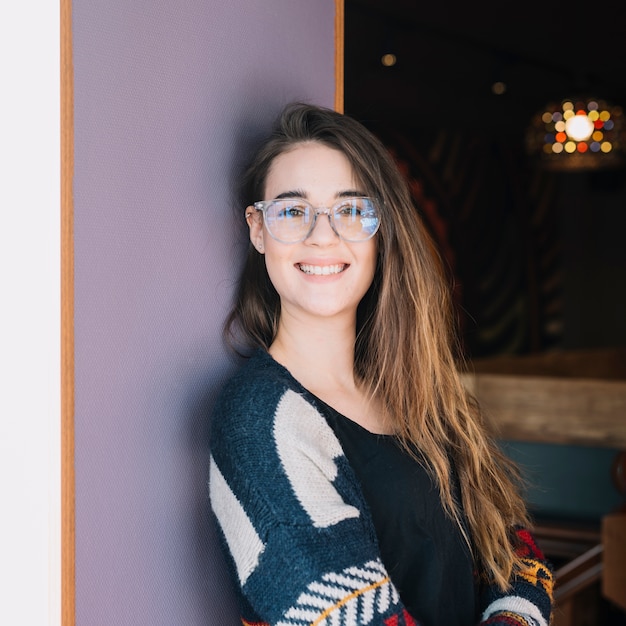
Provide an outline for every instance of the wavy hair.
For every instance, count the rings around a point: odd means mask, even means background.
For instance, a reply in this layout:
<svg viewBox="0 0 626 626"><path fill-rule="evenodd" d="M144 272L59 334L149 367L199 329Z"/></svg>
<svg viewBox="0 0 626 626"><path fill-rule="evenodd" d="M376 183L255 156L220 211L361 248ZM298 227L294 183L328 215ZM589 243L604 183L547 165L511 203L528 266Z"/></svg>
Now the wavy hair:
<svg viewBox="0 0 626 626"><path fill-rule="evenodd" d="M284 108L266 142L256 154L243 176L242 195L244 207L263 197L267 175L275 158L304 142L318 142L345 154L365 191L380 202L381 224L378 233L378 258L374 281L358 307L355 352L355 377L366 390L381 400L385 421L391 425L407 451L425 465L438 486L443 508L457 522L486 578L505 590L520 561L515 549L514 527L531 523L519 488L523 485L517 468L500 450L495 440L487 431L478 402L465 388L459 374L461 359L449 287L440 257L413 203L406 183L385 145L359 122L334 110L304 103L293 103ZM280 301L266 271L264 257L249 245L234 304L224 326L227 339L232 347L242 340L245 346L269 349L276 335L280 313ZM454 470L460 483L461 502L457 502L452 486Z"/></svg>

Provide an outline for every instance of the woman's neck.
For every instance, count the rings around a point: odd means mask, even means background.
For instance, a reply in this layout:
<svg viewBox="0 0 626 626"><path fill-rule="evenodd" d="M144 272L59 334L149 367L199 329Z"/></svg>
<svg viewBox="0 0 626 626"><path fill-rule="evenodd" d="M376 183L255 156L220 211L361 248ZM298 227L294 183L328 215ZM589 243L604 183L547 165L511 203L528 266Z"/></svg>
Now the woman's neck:
<svg viewBox="0 0 626 626"><path fill-rule="evenodd" d="M277 335L269 350L272 357L289 371L294 378L308 390L343 415L359 424L371 432L388 434L392 432L391 426L384 423L380 404L376 399L370 398L366 390L359 384L354 375L354 354L356 331L356 325L352 323L342 325L335 320L323 320L303 326L290 320L281 320Z"/></svg>
<svg viewBox="0 0 626 626"><path fill-rule="evenodd" d="M306 387L313 391L312 387L318 388L324 386L355 386L354 375L354 353L356 332L355 323L342 323L335 320L317 320L313 323L302 323L298 320L281 318L277 335L269 350L272 357L284 366Z"/></svg>

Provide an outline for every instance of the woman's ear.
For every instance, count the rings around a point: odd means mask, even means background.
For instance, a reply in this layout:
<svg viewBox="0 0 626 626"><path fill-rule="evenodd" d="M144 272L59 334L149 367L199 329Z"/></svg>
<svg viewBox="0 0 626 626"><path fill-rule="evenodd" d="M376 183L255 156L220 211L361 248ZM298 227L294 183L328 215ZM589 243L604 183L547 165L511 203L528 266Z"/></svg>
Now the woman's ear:
<svg viewBox="0 0 626 626"><path fill-rule="evenodd" d="M264 237L262 216L261 212L256 210L253 206L247 207L245 215L247 223L249 227L250 240L252 244L257 250L259 253L263 253L264 249Z"/></svg>

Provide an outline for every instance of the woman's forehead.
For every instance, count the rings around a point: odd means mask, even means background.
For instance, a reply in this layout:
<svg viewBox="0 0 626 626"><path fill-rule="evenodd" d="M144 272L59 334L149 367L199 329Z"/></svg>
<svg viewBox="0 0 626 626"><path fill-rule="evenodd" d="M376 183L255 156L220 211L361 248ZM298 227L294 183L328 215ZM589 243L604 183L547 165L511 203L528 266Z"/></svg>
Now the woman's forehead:
<svg viewBox="0 0 626 626"><path fill-rule="evenodd" d="M344 153L338 150L317 142L300 143L277 156L271 164L265 183L265 198L275 197L286 194L297 195L313 200L318 196L335 197L349 191L361 192L353 167Z"/></svg>

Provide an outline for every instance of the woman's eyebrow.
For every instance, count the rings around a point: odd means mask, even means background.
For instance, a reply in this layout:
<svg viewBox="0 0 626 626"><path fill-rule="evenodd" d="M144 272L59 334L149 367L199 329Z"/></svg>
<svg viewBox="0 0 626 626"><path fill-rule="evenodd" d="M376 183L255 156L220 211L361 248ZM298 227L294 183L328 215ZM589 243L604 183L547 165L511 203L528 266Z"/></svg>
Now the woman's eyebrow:
<svg viewBox="0 0 626 626"><path fill-rule="evenodd" d="M353 189L352 190L348 190L338 193L336 197L341 198L366 196L367 194L361 190Z"/></svg>
<svg viewBox="0 0 626 626"><path fill-rule="evenodd" d="M291 191L286 191L279 194L274 198L275 200L297 198L307 199L307 193L302 190L289 190ZM336 193L336 198L343 198L365 196L366 194L362 191L355 189L351 189L343 191Z"/></svg>
<svg viewBox="0 0 626 626"><path fill-rule="evenodd" d="M278 200L282 199L299 198L306 199L307 195L305 191L301 190L293 190L289 191L285 191L277 195L274 199Z"/></svg>

